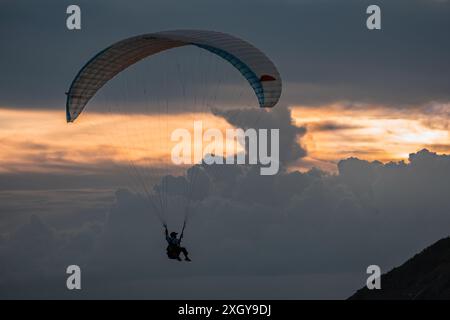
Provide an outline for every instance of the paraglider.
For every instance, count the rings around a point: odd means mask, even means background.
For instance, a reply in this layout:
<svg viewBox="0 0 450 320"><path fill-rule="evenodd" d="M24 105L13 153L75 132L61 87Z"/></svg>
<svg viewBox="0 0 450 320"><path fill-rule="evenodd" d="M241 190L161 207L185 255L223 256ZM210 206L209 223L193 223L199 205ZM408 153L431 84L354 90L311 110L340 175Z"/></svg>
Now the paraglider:
<svg viewBox="0 0 450 320"><path fill-rule="evenodd" d="M181 261L180 254L183 253L186 262L187 261L191 261L189 257L188 256L188 252L186 248L181 246L181 241L183 237L184 230L184 226L183 225L183 230L180 236L181 237L177 237L178 233L176 232L171 232L169 237L169 233L166 225L164 225L165 230L165 234L166 240L168 243L167 250L166 248L168 258L171 259L175 259L179 261Z"/></svg>
<svg viewBox="0 0 450 320"><path fill-rule="evenodd" d="M120 72L137 62L145 58L166 50L182 46L193 45L214 53L232 64L246 79L253 89L258 99L260 107L267 108L275 106L281 96L281 78L275 66L261 51L245 41L238 38L221 32L197 30L174 30L141 35L122 40L106 48L93 57L78 73L74 79L67 94L66 111L67 122L72 122L76 120L88 102L104 84Z"/></svg>
<svg viewBox="0 0 450 320"><path fill-rule="evenodd" d="M80 69L73 80L67 93L66 108L66 120L70 123L74 122L83 112L87 104L97 93L104 86L113 78L129 67L144 59L175 48L190 46L200 48L224 60L230 64L242 75L250 86L261 108L270 108L276 105L280 97L282 85L279 73L272 61L261 51L249 43L236 37L222 32L199 30L173 30L140 35L128 38L115 43L99 52ZM135 175L136 180L142 187L142 195L148 198L152 211L156 213L165 230L166 239L169 244L167 252L168 256L178 260L180 253L184 254L186 260L190 261L186 249L180 246L186 224L192 197L196 182L196 174L201 170L197 168L181 182L175 179L175 184L183 184L183 192L179 192L180 187L171 193L171 186L165 179L158 185L148 186L149 182L133 156L129 161L131 175ZM183 230L179 238L173 231L169 237L167 223L164 216L169 206L168 196L183 196L185 200L184 210ZM156 109L148 112L158 113ZM148 131L141 136L148 136ZM129 148L128 141L125 149ZM138 152L143 152L141 147ZM168 102L164 108L168 108Z"/></svg>

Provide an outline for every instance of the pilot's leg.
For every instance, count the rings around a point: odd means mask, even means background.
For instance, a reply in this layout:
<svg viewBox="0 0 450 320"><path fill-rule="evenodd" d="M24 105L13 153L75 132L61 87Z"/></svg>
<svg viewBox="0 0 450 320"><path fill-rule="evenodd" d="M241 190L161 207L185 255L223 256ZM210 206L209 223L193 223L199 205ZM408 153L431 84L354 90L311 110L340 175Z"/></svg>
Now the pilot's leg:
<svg viewBox="0 0 450 320"><path fill-rule="evenodd" d="M180 247L180 252L183 253L183 254L185 258L185 260L190 261L189 257L188 256L188 250L187 252L186 248L182 247Z"/></svg>

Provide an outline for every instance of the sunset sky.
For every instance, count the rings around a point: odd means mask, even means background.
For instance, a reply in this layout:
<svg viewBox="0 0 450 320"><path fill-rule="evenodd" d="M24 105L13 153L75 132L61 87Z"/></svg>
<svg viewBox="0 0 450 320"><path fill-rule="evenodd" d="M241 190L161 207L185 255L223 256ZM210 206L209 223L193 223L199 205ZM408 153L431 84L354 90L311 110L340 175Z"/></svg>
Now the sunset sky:
<svg viewBox="0 0 450 320"><path fill-rule="evenodd" d="M192 132L193 122L185 119L193 119L197 116L190 114L165 115L162 121L159 115L113 115L91 114L87 121L82 118L74 124L66 124L61 111L49 110L35 110L2 108L0 115L0 138L3 146L0 155L0 171L5 172L63 172L79 166L79 170L94 170L96 164L104 162L115 162L125 164L131 159L137 163L159 165L170 164L170 152L175 143L170 141L170 133L177 128L185 128ZM307 157L292 165L292 169L306 170L314 166L324 170L334 172L338 161L349 157L386 162L391 161L407 160L410 153L424 148L440 153L450 153L450 140L447 124L437 119L436 113L427 113L419 109L409 112L395 111L380 107L366 106L355 107L349 110L338 103L327 106L313 107L291 106L294 124L307 127L307 134L297 141L309 151ZM233 127L223 119L209 114L200 114L196 117L204 122L205 130L211 127L225 130ZM450 112L450 105L435 105L430 107L443 113Z"/></svg>
<svg viewBox="0 0 450 320"><path fill-rule="evenodd" d="M384 271L391 270L436 241L450 234L450 40L450 0L377 0L382 12L381 30L366 29L367 7L375 3L370 0L252 0L228 1L198 0L76 0L82 11L82 30L67 30L66 9L73 1L43 0L36 2L20 0L1 0L0 5L0 298L131 298L334 299L346 298L365 285L367 265L377 263ZM81 67L105 47L132 36L174 29L216 30L242 38L261 50L275 64L282 81L282 96L272 110L261 110L251 86L233 66L212 53L193 46L166 51L127 68L98 91L74 124L66 122L66 93ZM203 120L204 128L280 128L280 172L271 176L261 176L257 166L172 166L170 134L176 129L192 129L193 121ZM193 263L174 264L167 259L162 215L166 214L170 229L178 230L187 217L191 209L184 243L192 253ZM86 284L81 293L65 290L66 266L75 263L82 266Z"/></svg>
<svg viewBox="0 0 450 320"><path fill-rule="evenodd" d="M86 168L95 163L124 160L120 150L105 139L113 128L131 126L140 131L156 118L132 118L97 117L95 121L101 132L89 133L85 122L67 125L64 121L65 92L77 70L94 54L110 43L130 35L177 27L219 29L233 33L249 40L268 54L278 67L283 78L283 93L279 105L290 107L295 125L308 128L306 135L298 140L308 155L292 165L293 169L305 170L313 166L335 172L337 161L349 157L386 162L408 159L408 154L424 148L441 153L449 152L448 124L450 111L448 101L450 95L448 50L450 45L444 30L448 30L448 6L445 1L417 1L405 11L400 2L384 4L386 11L394 13L383 17L384 29L377 33L360 27L361 21L360 12L365 10L364 3L353 1L338 5L328 3L319 20L315 19L317 7L306 0L299 8L289 1L282 2L271 11L282 17L274 28L258 20L256 12L266 16L268 3L256 8L246 1L235 19L252 17L255 29L232 25L217 12L226 12L231 8L218 4L208 9L211 13L201 21L189 19L178 11L171 12L170 24L154 8L166 13L167 7L161 3L152 9L153 18L145 17L151 24L145 26L130 18L119 24L113 14L103 15L100 7L81 1L80 5L85 9L85 24L81 31L71 32L60 25L59 11L65 11L64 5L29 9L21 3L7 1L0 15L2 26L0 34L4 43L0 56L0 69L3 75L0 80L0 136L3 146L0 155L0 171L60 171L79 166ZM169 85L160 85L168 79L176 79L181 72L167 69L163 54L151 64L130 68L133 81L109 90L130 97L122 105L127 108L145 98L140 92L146 90L158 93L160 97L170 97L174 102L183 98ZM150 158L158 163L168 155L167 133L153 127L148 129L143 144L154 140L149 151L141 144L134 152L134 158ZM210 57L189 55L180 60L175 51L167 54L168 59L178 59L184 75L193 70L202 76ZM229 84L221 86L221 100L215 101L217 106L232 102L246 84L240 81L238 90ZM164 122L174 128L187 126L181 115L166 117ZM229 126L224 120L203 114L203 120L223 129ZM33 23L39 23L38 35L30 39L28 33ZM114 4L108 10L127 17L127 11ZM192 82L193 89L202 79L186 76L184 81ZM16 20L2 13L9 11L18 15ZM95 108L91 108L89 121L95 118ZM404 16L408 18L399 23L394 22ZM67 137L78 143L67 143ZM38 38L46 45L38 45Z"/></svg>

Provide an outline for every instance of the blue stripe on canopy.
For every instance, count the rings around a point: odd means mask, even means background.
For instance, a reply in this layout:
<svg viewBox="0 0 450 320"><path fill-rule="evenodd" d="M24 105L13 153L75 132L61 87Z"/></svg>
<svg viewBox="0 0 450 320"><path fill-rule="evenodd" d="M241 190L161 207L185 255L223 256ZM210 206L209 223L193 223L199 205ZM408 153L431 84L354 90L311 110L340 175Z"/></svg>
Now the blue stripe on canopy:
<svg viewBox="0 0 450 320"><path fill-rule="evenodd" d="M219 56L232 64L247 80L253 89L258 99L258 101L261 106L264 105L264 92L263 87L260 81L255 73L244 63L240 59L233 55L223 50L209 46L195 43L191 43L194 45L209 51Z"/></svg>

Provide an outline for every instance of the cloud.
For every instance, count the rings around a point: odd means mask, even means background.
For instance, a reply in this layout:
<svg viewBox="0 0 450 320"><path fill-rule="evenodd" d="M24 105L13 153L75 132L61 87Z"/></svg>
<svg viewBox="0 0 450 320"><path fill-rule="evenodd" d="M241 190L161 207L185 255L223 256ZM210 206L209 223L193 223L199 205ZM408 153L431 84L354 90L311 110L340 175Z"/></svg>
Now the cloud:
<svg viewBox="0 0 450 320"><path fill-rule="evenodd" d="M121 290L129 287L129 297L158 297L161 279L183 282L191 290L172 294L162 290L164 297L209 297L231 296L253 277L273 284L283 280L278 297L307 297L310 289L325 298L331 285L321 281L328 273L341 287L333 289L333 297L344 298L361 285L366 266L375 262L386 271L437 239L447 235L450 224L450 202L447 191L450 187L450 157L423 150L410 155L409 162L386 163L370 162L352 158L340 161L338 174L333 175L314 169L307 172L284 172L272 177L263 177L247 166L223 166L223 170L209 166L197 167L208 191L190 203L191 213L184 244L190 251L193 261L190 265L166 259L163 230L147 199L126 190L118 190L108 215L89 221L88 216L82 217L78 228L49 227L55 217L47 216L43 219L35 216L14 231L3 232L0 248L0 286L3 297L42 297L39 289L23 291L23 287L38 288L43 278L56 287L65 281L63 271L66 264L82 264L86 289L77 297L128 297ZM183 217L177 204L183 193L176 191L168 196L169 209L166 214L170 229L177 229L181 227ZM268 285L259 284L258 291L246 290L245 297L272 297ZM60 289L49 289L53 296L66 297L68 293ZM189 183L178 178L166 178L177 183ZM210 289L211 279L216 279L217 289ZM117 287L106 285L112 281L117 281ZM291 276L292 286L283 281ZM299 281L308 286L299 289ZM235 284L231 287L225 284L230 281ZM62 216L67 211L61 207Z"/></svg>
<svg viewBox="0 0 450 320"><path fill-rule="evenodd" d="M342 130L357 129L362 127L363 126L359 126L350 124L345 124L332 121L323 121L318 123L310 125L308 127L315 131L337 131Z"/></svg>
<svg viewBox="0 0 450 320"><path fill-rule="evenodd" d="M82 30L70 33L65 27L64 18L67 3L54 3L47 0L32 6L23 1L6 1L0 14L0 40L7 44L0 53L0 68L5 76L0 79L0 105L40 108L44 107L61 108L65 101L64 93L78 70L93 55L114 42L132 35L176 28L190 28L220 30L241 36L263 50L278 66L284 81L283 104L325 104L335 101L358 101L388 105L393 108L423 104L433 100L449 102L449 65L447 61L450 49L447 39L449 2L415 0L381 1L377 3L382 9L382 30L373 32L365 28L365 10L371 2L355 0L343 2L329 1L243 1L238 12L230 4L198 0L182 5L167 1L138 1L131 7L123 6L122 1L110 1L106 4L78 1L83 13ZM147 68L129 74L131 81L148 72ZM155 74L162 74L168 63L152 68ZM38 29L41 36L30 39L29 33ZM169 94L173 87L164 89ZM199 79L188 79L193 83Z"/></svg>
<svg viewBox="0 0 450 320"><path fill-rule="evenodd" d="M214 115L223 117L229 123L234 126L245 130L249 128L257 129L279 129L280 135L279 143L280 157L280 164L287 165L296 161L306 156L306 151L298 142L301 137L306 133L306 128L297 126L295 125L291 116L291 111L288 107L279 106L267 112L266 110L254 109L237 109L229 110L213 109L212 111Z"/></svg>

